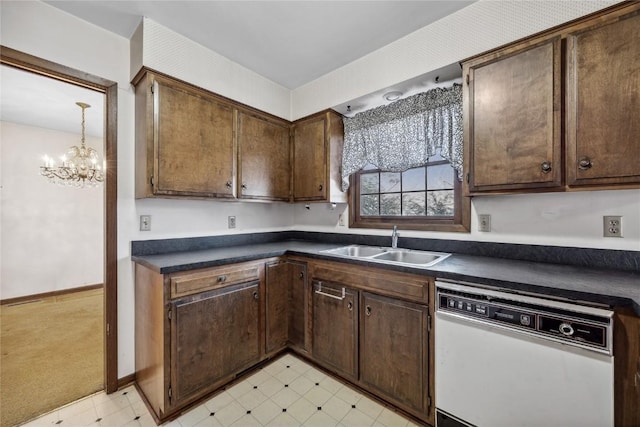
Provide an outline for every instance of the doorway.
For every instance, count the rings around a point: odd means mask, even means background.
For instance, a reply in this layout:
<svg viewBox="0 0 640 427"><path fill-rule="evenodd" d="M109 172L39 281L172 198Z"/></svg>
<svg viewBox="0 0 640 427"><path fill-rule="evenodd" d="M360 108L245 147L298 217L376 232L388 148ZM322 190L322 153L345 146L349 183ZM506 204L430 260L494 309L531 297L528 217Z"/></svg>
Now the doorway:
<svg viewBox="0 0 640 427"><path fill-rule="evenodd" d="M105 177L101 193L103 212L101 248L98 252L102 259L103 271L100 283L84 287L82 296L78 301L89 304L91 297L95 305L96 292L98 291L103 315L101 324L102 336L100 341L103 345L103 385L106 392L110 393L118 389L117 359L117 174L116 151L117 119L117 84L101 78L4 47L0 47L0 61L2 65L32 73L37 76L51 78L98 93L102 100L104 128L103 140L104 144L104 163ZM57 296L56 291L51 295L44 292L39 295L46 297ZM24 248L16 247L16 251L24 251ZM62 348L61 351L73 351L68 348ZM34 313L40 313L44 310L35 310ZM29 256L28 252L23 256ZM45 178L39 177L46 182Z"/></svg>

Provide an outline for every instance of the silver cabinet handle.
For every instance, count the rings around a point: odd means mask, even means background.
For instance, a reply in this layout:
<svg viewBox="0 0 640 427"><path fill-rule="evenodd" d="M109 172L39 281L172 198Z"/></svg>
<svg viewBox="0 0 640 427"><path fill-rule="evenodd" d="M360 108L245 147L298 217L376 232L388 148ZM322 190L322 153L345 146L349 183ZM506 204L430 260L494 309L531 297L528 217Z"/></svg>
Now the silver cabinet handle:
<svg viewBox="0 0 640 427"><path fill-rule="evenodd" d="M322 291L322 282L318 282L318 289L314 291L317 294L335 299L340 300L344 300L346 296L346 291L344 287L342 287L341 294L341 296L338 296L328 293Z"/></svg>
<svg viewBox="0 0 640 427"><path fill-rule="evenodd" d="M259 293L256 291L254 291L253 294L253 298L256 300L260 299L259 298Z"/></svg>
<svg viewBox="0 0 640 427"><path fill-rule="evenodd" d="M227 276L225 275L221 275L217 277L217 282L221 283L226 281L227 280Z"/></svg>
<svg viewBox="0 0 640 427"><path fill-rule="evenodd" d="M299 279L302 279L300 280L304 279L304 274L305 273L301 272L299 274Z"/></svg>
<svg viewBox="0 0 640 427"><path fill-rule="evenodd" d="M352 311L353 309L353 302L351 301L349 301L347 307L349 311Z"/></svg>
<svg viewBox="0 0 640 427"><path fill-rule="evenodd" d="M588 157L583 157L579 159L578 164L578 168L582 170L586 170L591 168L593 166L590 158Z"/></svg>
<svg viewBox="0 0 640 427"><path fill-rule="evenodd" d="M232 188L232 184L231 181L227 181L225 185L226 185L226 187L230 189Z"/></svg>
<svg viewBox="0 0 640 427"><path fill-rule="evenodd" d="M545 161L541 163L541 171L546 174L552 171L552 165L550 161Z"/></svg>
<svg viewBox="0 0 640 427"><path fill-rule="evenodd" d="M319 192L323 191L323 186L321 183L318 188L318 191L321 191Z"/></svg>
<svg viewBox="0 0 640 427"><path fill-rule="evenodd" d="M366 307L365 311L367 316L370 316L372 312L372 310L370 306L366 306Z"/></svg>

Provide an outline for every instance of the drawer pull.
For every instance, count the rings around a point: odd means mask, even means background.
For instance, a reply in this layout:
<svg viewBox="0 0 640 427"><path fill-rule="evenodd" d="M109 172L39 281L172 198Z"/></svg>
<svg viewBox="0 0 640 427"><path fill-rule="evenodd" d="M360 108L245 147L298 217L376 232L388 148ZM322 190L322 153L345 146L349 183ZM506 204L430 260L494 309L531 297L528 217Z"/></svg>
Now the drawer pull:
<svg viewBox="0 0 640 427"><path fill-rule="evenodd" d="M258 300L259 298L259 294L256 290L255 292L254 290L253 295L254 300Z"/></svg>
<svg viewBox="0 0 640 427"><path fill-rule="evenodd" d="M590 169L592 167L592 163L590 158L588 157L583 157L579 159L578 166L579 169L584 170Z"/></svg>
<svg viewBox="0 0 640 427"><path fill-rule="evenodd" d="M322 192L323 190L323 186L321 183L318 188L318 191Z"/></svg>
<svg viewBox="0 0 640 427"><path fill-rule="evenodd" d="M353 302L351 301L349 301L347 307L349 311L352 311L353 309Z"/></svg>
<svg viewBox="0 0 640 427"><path fill-rule="evenodd" d="M344 300L346 296L346 291L344 287L342 287L341 294L341 296L339 296L328 293L322 291L322 282L318 282L318 289L314 291L317 294L335 299L340 300Z"/></svg>
<svg viewBox="0 0 640 427"><path fill-rule="evenodd" d="M551 172L552 168L551 162L547 161L545 161L541 163L541 171L546 174L550 172Z"/></svg>
<svg viewBox="0 0 640 427"><path fill-rule="evenodd" d="M372 311L371 307L370 306L366 306L366 307L365 311L367 316L370 316Z"/></svg>
<svg viewBox="0 0 640 427"><path fill-rule="evenodd" d="M222 283L226 281L227 280L227 276L225 275L221 275L217 277L217 282Z"/></svg>

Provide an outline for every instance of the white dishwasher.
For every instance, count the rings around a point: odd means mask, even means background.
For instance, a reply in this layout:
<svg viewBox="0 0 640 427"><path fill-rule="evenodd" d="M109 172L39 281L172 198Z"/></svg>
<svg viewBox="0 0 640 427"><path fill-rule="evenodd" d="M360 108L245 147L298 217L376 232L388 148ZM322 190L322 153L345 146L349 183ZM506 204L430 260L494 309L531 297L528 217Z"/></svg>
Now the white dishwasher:
<svg viewBox="0 0 640 427"><path fill-rule="evenodd" d="M436 427L459 427L466 426L489 427L611 427L614 423L613 400L612 311L607 309L486 289L467 284L436 281L435 348Z"/></svg>

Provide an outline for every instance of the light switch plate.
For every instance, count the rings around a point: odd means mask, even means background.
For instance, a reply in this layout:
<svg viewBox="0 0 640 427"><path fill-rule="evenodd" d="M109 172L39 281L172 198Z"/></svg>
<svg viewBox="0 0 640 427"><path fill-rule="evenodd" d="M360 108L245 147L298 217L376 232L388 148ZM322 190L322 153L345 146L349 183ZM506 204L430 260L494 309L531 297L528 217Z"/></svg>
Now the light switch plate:
<svg viewBox="0 0 640 427"><path fill-rule="evenodd" d="M490 232L491 230L491 215L489 214L479 214L478 217L478 231L483 232Z"/></svg>
<svg viewBox="0 0 640 427"><path fill-rule="evenodd" d="M140 231L150 231L151 229L151 215L140 215Z"/></svg>

